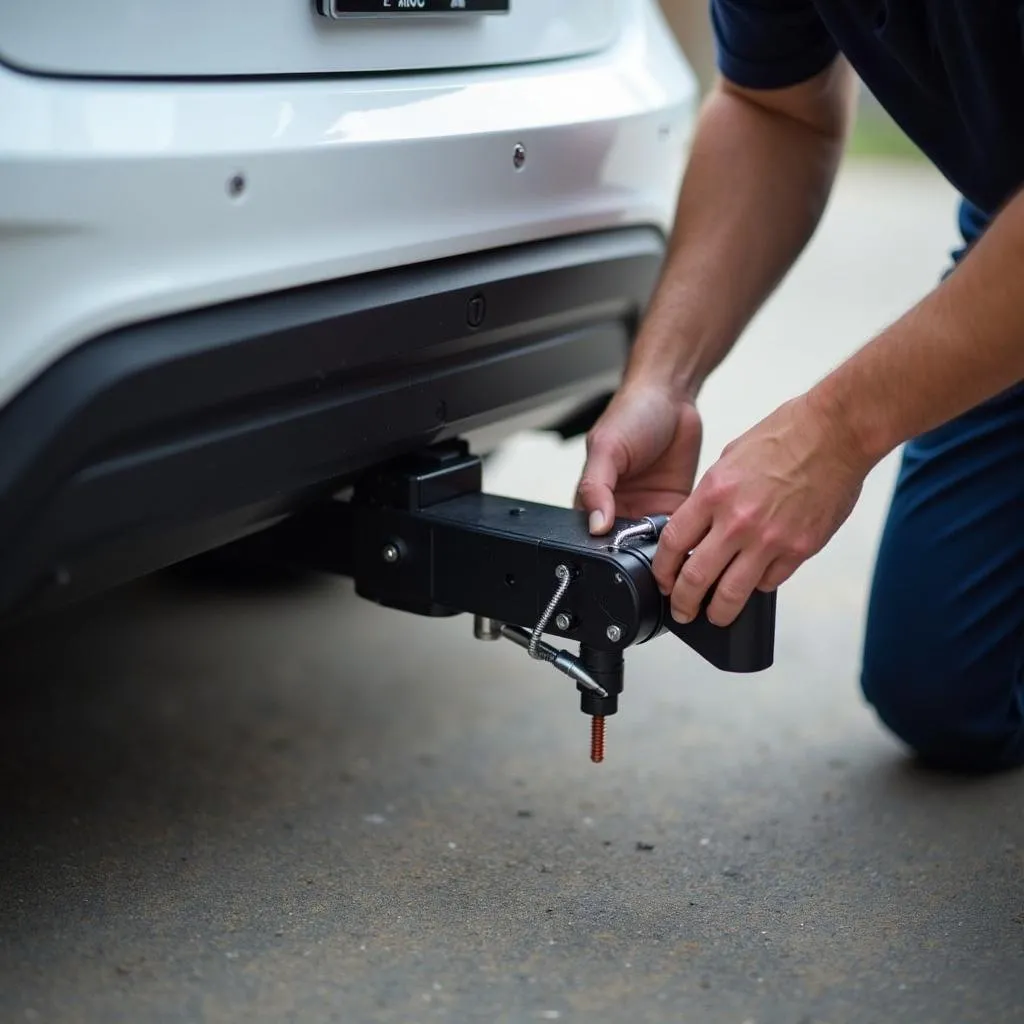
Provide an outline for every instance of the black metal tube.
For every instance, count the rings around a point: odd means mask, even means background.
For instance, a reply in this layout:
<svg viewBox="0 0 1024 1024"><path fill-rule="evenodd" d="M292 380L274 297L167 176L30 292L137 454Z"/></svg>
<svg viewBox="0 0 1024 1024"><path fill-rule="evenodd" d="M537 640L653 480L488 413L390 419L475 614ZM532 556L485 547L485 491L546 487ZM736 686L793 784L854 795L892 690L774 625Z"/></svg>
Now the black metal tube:
<svg viewBox="0 0 1024 1024"><path fill-rule="evenodd" d="M624 657L621 651L603 651L581 644L580 651L580 662L594 680L608 693L608 697L601 697L578 686L581 696L581 712L596 717L607 717L618 712L618 698L624 688Z"/></svg>

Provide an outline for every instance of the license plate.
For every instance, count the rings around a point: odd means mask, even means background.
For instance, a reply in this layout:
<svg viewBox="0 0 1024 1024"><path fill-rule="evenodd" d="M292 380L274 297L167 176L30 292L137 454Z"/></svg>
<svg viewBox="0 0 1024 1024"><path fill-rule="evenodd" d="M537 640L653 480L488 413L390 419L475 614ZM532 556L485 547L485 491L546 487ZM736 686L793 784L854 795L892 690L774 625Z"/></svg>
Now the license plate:
<svg viewBox="0 0 1024 1024"><path fill-rule="evenodd" d="M510 0L317 0L317 8L320 14L333 18L342 18L350 16L405 16L428 15L504 14L510 12Z"/></svg>

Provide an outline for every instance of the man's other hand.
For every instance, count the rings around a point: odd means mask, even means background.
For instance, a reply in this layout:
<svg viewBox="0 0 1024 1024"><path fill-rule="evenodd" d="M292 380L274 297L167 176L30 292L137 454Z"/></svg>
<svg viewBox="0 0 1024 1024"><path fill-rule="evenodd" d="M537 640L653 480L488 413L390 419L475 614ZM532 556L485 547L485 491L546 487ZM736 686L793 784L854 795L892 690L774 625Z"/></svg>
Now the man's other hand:
<svg viewBox="0 0 1024 1024"><path fill-rule="evenodd" d="M702 427L700 416L692 401L682 400L661 384L631 383L621 388L587 438L587 461L578 487L576 505L590 513L590 532L600 535L610 531L616 515L635 519L654 514L673 514L692 491L700 454Z"/></svg>
<svg viewBox="0 0 1024 1024"><path fill-rule="evenodd" d="M711 623L730 626L756 590L775 591L801 564L824 547L852 511L871 465L844 436L837 419L816 408L806 395L785 405L728 446L664 529L652 567L662 593L671 596L672 615L680 623L695 619L709 590L719 581L707 613Z"/></svg>

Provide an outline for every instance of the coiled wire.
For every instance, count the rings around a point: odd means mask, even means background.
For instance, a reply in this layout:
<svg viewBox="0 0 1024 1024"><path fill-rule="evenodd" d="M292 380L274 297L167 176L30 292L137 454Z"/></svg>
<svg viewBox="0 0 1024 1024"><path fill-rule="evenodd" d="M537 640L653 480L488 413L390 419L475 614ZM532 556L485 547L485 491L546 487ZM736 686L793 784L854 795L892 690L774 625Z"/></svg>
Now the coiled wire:
<svg viewBox="0 0 1024 1024"><path fill-rule="evenodd" d="M539 646L542 635L569 587L572 579L570 570L566 565L561 564L556 567L555 574L559 581L554 594L545 609L532 632L528 649L529 656L537 660L552 661L550 654Z"/></svg>

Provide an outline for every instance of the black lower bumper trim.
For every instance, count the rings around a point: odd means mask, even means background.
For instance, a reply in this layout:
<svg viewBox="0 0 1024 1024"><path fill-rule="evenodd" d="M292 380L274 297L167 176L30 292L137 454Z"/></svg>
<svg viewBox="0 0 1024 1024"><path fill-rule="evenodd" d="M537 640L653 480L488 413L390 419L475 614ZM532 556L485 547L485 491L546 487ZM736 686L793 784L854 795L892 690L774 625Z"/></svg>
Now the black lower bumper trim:
<svg viewBox="0 0 1024 1024"><path fill-rule="evenodd" d="M86 342L53 366L0 412L0 611L62 602L148 572L258 528L338 486L347 476L381 460L568 399L585 409L615 385L635 326L660 271L664 241L654 229L627 229L519 247L297 289L140 324Z"/></svg>

